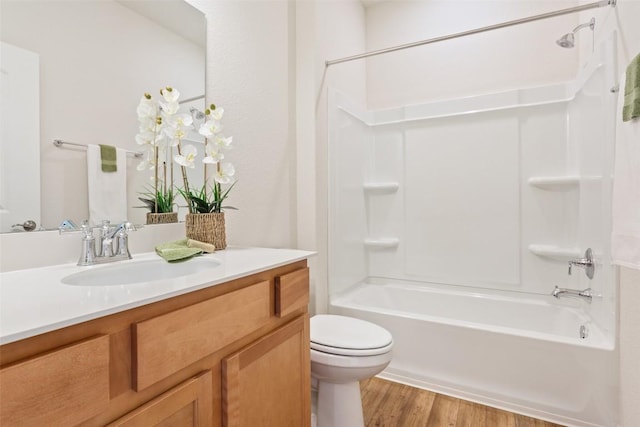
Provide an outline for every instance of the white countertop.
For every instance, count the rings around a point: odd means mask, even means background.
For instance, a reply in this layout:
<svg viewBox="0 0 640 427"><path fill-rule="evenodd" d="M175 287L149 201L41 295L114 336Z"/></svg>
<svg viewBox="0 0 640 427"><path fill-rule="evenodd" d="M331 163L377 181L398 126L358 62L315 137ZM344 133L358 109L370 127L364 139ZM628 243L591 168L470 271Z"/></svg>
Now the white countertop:
<svg viewBox="0 0 640 427"><path fill-rule="evenodd" d="M226 248L228 249L203 256L217 261L218 265L209 269L175 279L165 279L152 282L105 286L80 286L63 284L61 280L68 275L91 269L97 269L124 263L160 259L154 252L135 254L133 260L86 267L68 264L0 273L0 344L5 344L83 322L176 296L308 258L315 253L301 250L257 248Z"/></svg>

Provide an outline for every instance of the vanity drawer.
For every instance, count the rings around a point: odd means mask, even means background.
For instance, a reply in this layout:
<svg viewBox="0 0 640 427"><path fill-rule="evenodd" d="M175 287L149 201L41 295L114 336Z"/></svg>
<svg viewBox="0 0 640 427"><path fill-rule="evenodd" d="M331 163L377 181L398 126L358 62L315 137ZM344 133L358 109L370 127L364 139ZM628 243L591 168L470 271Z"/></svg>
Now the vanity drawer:
<svg viewBox="0 0 640 427"><path fill-rule="evenodd" d="M0 426L22 425L42 426L47 425L75 425L106 410L109 404L109 337L104 335L74 344L15 363L0 370Z"/></svg>
<svg viewBox="0 0 640 427"><path fill-rule="evenodd" d="M270 304L270 281L264 281L166 314L133 324L133 380L135 391L141 390L209 355L264 325L270 318L273 311Z"/></svg>
<svg viewBox="0 0 640 427"><path fill-rule="evenodd" d="M298 309L305 307L309 304L309 268L302 268L286 274L276 277L275 282L275 312L278 317L283 317Z"/></svg>

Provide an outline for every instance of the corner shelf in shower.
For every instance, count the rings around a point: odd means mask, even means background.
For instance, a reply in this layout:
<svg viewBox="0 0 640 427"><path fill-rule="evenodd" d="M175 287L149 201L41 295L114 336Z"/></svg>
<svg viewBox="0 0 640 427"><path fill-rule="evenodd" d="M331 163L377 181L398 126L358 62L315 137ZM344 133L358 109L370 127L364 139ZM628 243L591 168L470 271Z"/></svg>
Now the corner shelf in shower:
<svg viewBox="0 0 640 427"><path fill-rule="evenodd" d="M399 188L399 183L395 182L370 182L363 184L363 188L366 193L385 194L389 194L397 192Z"/></svg>
<svg viewBox="0 0 640 427"><path fill-rule="evenodd" d="M529 251L538 256L563 261L567 261L573 259L580 258L582 254L578 248L573 248L561 247L553 245L535 244L530 244L528 247Z"/></svg>
<svg viewBox="0 0 640 427"><path fill-rule="evenodd" d="M590 182L602 180L601 176L572 176L536 176L528 178L528 184L545 190L558 191L565 191L577 188L581 182Z"/></svg>
<svg viewBox="0 0 640 427"><path fill-rule="evenodd" d="M364 244L365 248L376 249L396 249L399 243L399 238L368 238L364 240Z"/></svg>
<svg viewBox="0 0 640 427"><path fill-rule="evenodd" d="M580 176L535 176L528 179L528 184L532 186L547 190L564 191L577 188L580 182Z"/></svg>

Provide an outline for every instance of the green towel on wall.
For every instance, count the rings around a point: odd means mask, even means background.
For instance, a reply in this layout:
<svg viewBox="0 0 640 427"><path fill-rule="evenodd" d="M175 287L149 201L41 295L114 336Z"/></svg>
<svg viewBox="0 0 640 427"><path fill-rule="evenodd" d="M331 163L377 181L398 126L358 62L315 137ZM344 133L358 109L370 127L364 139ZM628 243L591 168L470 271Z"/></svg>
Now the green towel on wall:
<svg viewBox="0 0 640 427"><path fill-rule="evenodd" d="M626 74L623 113L623 121L627 121L640 116L640 53L631 61L626 70Z"/></svg>
<svg viewBox="0 0 640 427"><path fill-rule="evenodd" d="M203 252L201 249L188 247L187 244L187 239L175 241L161 244L155 247L156 253L167 261L170 262L181 261L186 260Z"/></svg>
<svg viewBox="0 0 640 427"><path fill-rule="evenodd" d="M116 147L108 145L104 145L100 144L101 166L102 172L117 172L117 154Z"/></svg>

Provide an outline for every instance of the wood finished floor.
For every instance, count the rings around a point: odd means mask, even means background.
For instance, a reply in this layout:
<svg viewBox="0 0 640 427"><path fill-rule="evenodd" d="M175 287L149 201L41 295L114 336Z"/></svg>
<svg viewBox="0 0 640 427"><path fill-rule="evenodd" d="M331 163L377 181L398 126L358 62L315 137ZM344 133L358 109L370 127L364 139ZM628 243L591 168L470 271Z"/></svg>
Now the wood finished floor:
<svg viewBox="0 0 640 427"><path fill-rule="evenodd" d="M561 427L559 425L470 402L374 377L361 382L361 389L365 427Z"/></svg>

